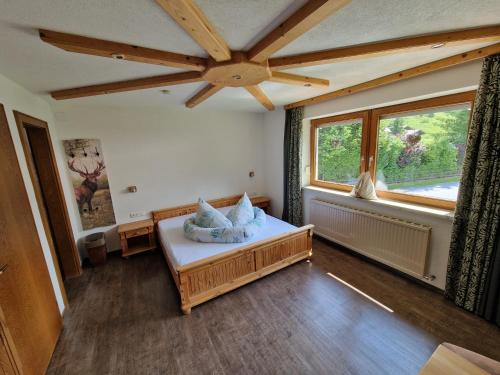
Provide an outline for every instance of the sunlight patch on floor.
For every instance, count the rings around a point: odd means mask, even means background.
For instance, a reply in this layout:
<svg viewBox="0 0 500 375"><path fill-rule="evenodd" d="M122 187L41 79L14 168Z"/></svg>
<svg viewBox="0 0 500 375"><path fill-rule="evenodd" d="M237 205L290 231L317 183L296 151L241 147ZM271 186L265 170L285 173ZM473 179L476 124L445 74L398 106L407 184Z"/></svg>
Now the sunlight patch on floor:
<svg viewBox="0 0 500 375"><path fill-rule="evenodd" d="M329 272L328 271L327 275L333 278L356 292L379 306L392 313L394 312L394 311L380 302L363 292L345 281L336 276Z"/></svg>

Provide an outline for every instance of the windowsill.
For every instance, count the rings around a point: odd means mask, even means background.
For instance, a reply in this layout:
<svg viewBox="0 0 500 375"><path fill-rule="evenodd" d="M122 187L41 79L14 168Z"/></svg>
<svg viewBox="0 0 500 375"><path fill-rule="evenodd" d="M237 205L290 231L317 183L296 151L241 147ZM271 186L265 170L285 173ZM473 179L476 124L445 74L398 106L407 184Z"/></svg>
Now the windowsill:
<svg viewBox="0 0 500 375"><path fill-rule="evenodd" d="M399 210L404 211L417 212L431 216L446 219L452 222L454 215L454 211L451 211L443 209L433 208L425 206L400 202L396 201L383 199L371 200L366 200L350 196L350 193L342 191L309 185L304 187L304 189L308 190L321 192L354 200L358 202L362 201L368 205L373 205L373 207L380 205L393 207Z"/></svg>

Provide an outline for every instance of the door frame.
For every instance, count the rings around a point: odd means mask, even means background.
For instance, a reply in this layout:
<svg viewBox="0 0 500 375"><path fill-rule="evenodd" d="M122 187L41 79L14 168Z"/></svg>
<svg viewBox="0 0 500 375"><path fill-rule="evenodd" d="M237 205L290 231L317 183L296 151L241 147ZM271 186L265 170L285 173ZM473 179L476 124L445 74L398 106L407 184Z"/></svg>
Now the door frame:
<svg viewBox="0 0 500 375"><path fill-rule="evenodd" d="M70 278L81 275L82 271L79 254L74 237L60 177L49 129L47 122L33 117L17 111L13 111L17 125L28 168L34 189L36 198L40 211L45 210L44 198L38 182L37 170L33 162L33 157L26 128L32 127L42 130L47 138L49 146L48 150L50 160L54 173L56 182L55 186L60 206L62 207L62 217L64 230L64 234L71 245L69 249L59 249L59 251L66 251L68 256L63 258L71 261L63 261L62 257L60 258L66 277ZM62 277L57 256L56 248L52 236L48 216L45 212L41 214L44 229L48 239L50 249L58 280L62 285ZM63 296L67 305L67 298L64 291Z"/></svg>
<svg viewBox="0 0 500 375"><path fill-rule="evenodd" d="M35 216L33 203L30 199L28 192L29 185L22 170L23 165L16 143L16 137L12 122L7 119L5 108L0 102L0 143L2 147L2 158L0 163L2 172L7 174L1 189L6 188L6 195L1 204L6 210L5 225L0 231L5 235L0 242L8 248L5 249L6 257L1 259L10 268L4 269L0 289L2 300L0 304L0 339L8 357L6 363L12 364L11 373L17 374L45 372L62 328L62 315L59 308L56 293L60 291L67 307L64 287L59 278L57 286L53 281L39 231Z"/></svg>
<svg viewBox="0 0 500 375"><path fill-rule="evenodd" d="M18 354L11 334L8 328L5 324L6 320L2 309L0 305L0 339L2 342L8 358L10 366L12 367L8 368L13 371L15 375L22 375L22 370L21 361ZM0 127L3 122L8 130L9 128L8 121L6 115L4 105L0 102ZM11 133L11 140L12 144L14 144ZM19 171L21 167L18 165ZM17 154L16 157L17 160Z"/></svg>
<svg viewBox="0 0 500 375"><path fill-rule="evenodd" d="M9 361L8 365L10 365L9 370L13 371L15 375L23 375L22 370L21 361L15 347L13 339L8 328L5 323L5 317L3 311L0 306L0 345L4 344L3 345L5 351ZM0 113L3 109L2 103L0 104Z"/></svg>

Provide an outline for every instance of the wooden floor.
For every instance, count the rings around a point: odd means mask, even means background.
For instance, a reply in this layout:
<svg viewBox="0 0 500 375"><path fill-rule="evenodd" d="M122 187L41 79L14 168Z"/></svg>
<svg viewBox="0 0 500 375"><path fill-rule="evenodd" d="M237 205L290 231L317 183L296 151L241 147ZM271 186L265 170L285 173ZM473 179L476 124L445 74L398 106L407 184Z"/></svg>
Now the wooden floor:
<svg viewBox="0 0 500 375"><path fill-rule="evenodd" d="M439 294L349 254L335 249L328 244L315 239L313 246L315 252L311 264L304 261L193 309L190 316L181 316L176 290L160 252L138 255L127 260L111 256L106 266L86 270L83 276L69 281L67 286L71 307L65 314L63 331L47 374L128 374L353 374L416 374L440 342L446 341L462 346L500 360L500 329L455 307ZM390 312L329 276L328 272L349 283L394 311Z"/></svg>

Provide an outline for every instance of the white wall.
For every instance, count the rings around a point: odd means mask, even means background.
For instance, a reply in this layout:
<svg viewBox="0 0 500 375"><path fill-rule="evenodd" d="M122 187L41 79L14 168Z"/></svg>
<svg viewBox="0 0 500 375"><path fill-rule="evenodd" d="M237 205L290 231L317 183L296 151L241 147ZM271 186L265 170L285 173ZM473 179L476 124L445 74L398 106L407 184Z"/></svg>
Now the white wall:
<svg viewBox="0 0 500 375"><path fill-rule="evenodd" d="M304 157L302 170L304 186L308 184L309 164L309 133L310 119L374 108L476 89L479 81L482 62L478 61L436 72L367 91L310 106L305 107L305 117L303 131L303 153ZM304 191L304 207L306 223L308 219L308 203L311 198L318 197L335 202L346 204L346 199L354 206L392 216L399 217L433 225L429 271L437 278L431 284L442 289L444 288L446 270L452 221L447 217L431 216L395 206L375 204L316 190ZM281 110L264 114L266 155L266 194L271 197L275 216L281 216L283 197L283 139L285 112Z"/></svg>
<svg viewBox="0 0 500 375"><path fill-rule="evenodd" d="M64 309L64 302L62 298L61 289L56 276L54 265L45 233L40 213L38 208L34 191L16 124L13 112L15 110L43 120L47 122L53 139L57 137L52 112L48 104L39 97L29 92L17 84L0 74L0 101L4 106L6 113L7 119L23 177L38 233L51 280L55 293L60 312L62 313ZM60 153L56 144L54 144L55 152ZM59 165L61 160L57 160Z"/></svg>
<svg viewBox="0 0 500 375"><path fill-rule="evenodd" d="M366 91L305 107L305 118L311 118L324 117L329 115L345 113L396 104L466 91L476 89L479 82L482 64L481 60L434 72Z"/></svg>
<svg viewBox="0 0 500 375"><path fill-rule="evenodd" d="M266 195L272 199L272 214L277 217L281 217L283 206L283 180L284 162L283 158L284 132L285 112L281 106L274 111L264 114L264 130L265 164L265 169L264 173L265 179L265 187Z"/></svg>
<svg viewBox="0 0 500 375"><path fill-rule="evenodd" d="M110 186L117 223L139 220L128 216L133 212L145 212L148 217L151 210L195 202L199 196L209 199L237 194L245 191L252 195L264 193L263 114L222 111L203 111L180 108L173 110L84 106L67 102L53 104L59 140L79 138L96 138L101 140ZM109 250L119 249L116 227L111 227L107 236ZM138 193L127 193L126 188L130 185L137 185ZM72 215L79 223L78 208L73 204ZM77 238L91 232L83 232L78 223ZM251 170L255 172L255 178L248 177Z"/></svg>

